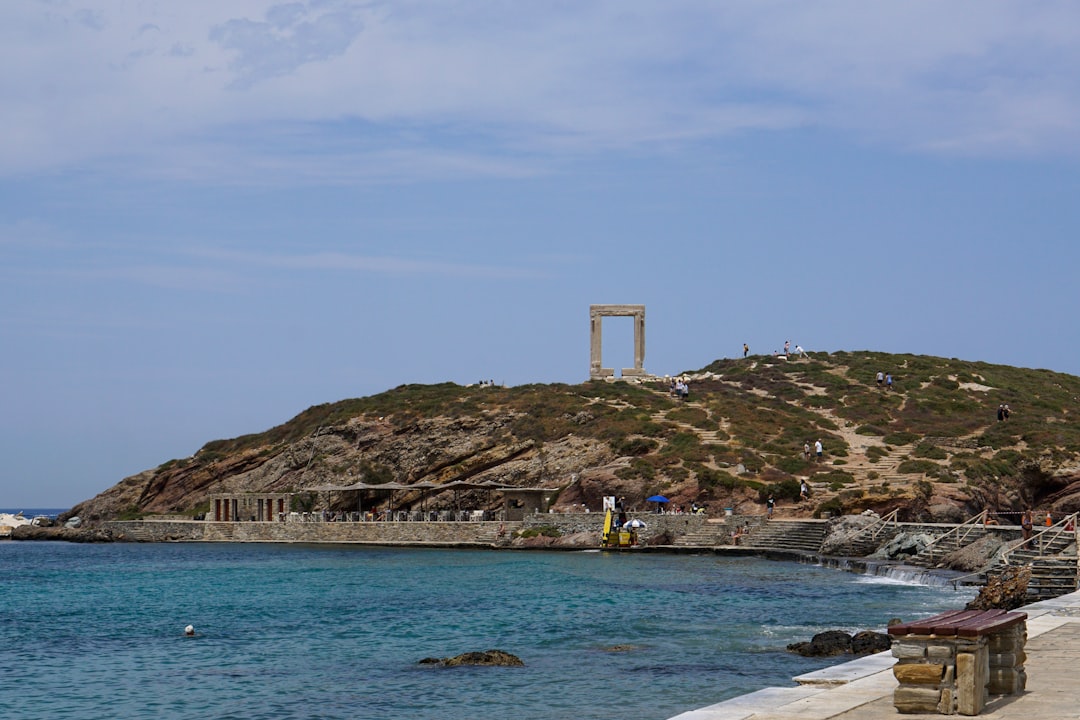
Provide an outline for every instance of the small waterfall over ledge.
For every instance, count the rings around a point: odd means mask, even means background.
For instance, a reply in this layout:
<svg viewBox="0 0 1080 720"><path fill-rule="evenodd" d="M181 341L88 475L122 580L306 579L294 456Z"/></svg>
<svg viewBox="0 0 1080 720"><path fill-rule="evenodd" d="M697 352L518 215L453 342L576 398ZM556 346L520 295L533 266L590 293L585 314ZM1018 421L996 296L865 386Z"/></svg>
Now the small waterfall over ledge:
<svg viewBox="0 0 1080 720"><path fill-rule="evenodd" d="M825 567L854 573L889 579L898 582L940 587L959 585L981 585L980 576L951 570L931 569L908 565L896 561L878 560L863 558L818 556L808 557L805 561Z"/></svg>

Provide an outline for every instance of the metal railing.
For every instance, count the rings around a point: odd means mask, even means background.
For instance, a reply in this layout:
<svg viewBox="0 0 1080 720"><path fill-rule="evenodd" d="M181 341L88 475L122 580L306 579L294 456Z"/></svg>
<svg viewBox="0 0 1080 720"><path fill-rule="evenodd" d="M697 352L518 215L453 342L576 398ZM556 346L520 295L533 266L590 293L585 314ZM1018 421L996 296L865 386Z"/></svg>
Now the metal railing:
<svg viewBox="0 0 1080 720"><path fill-rule="evenodd" d="M895 527L899 528L899 523L898 519L899 509L895 509L883 517L878 518L877 522L867 528L870 539L876 539L882 531L886 529L890 523Z"/></svg>
<svg viewBox="0 0 1080 720"><path fill-rule="evenodd" d="M974 532L979 529L984 529L989 512L985 509L978 514L948 531L932 539L919 554L927 553L933 556L935 546L949 538L955 537L957 547L962 547L966 539Z"/></svg>
<svg viewBox="0 0 1080 720"><path fill-rule="evenodd" d="M1071 535L1068 542L1075 542L1077 538L1076 524L1078 515L1074 513L1067 516L1059 522L1045 528L1026 539L1021 539L1008 544L1006 548L1001 554L1001 563L1008 565L1012 554L1019 550L1030 549L1036 549L1039 553L1033 557L1039 558L1048 557L1043 551L1051 547L1064 535Z"/></svg>

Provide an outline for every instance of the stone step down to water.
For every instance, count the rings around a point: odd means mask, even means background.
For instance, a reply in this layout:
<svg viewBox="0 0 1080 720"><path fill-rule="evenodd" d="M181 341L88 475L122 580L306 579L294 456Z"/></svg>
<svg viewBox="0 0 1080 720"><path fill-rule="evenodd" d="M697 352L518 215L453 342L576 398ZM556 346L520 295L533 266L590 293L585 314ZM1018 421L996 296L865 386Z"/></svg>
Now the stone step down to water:
<svg viewBox="0 0 1080 720"><path fill-rule="evenodd" d="M828 520L786 520L774 519L751 528L749 534L740 539L740 545L760 549L814 553L820 552L821 546L828 532L829 524Z"/></svg>

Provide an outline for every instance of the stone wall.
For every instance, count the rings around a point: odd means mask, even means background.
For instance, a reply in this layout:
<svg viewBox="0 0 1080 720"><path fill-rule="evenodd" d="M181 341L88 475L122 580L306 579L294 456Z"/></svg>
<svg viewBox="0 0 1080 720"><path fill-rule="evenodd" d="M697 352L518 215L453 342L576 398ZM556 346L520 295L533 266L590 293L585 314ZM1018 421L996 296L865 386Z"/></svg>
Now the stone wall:
<svg viewBox="0 0 1080 720"><path fill-rule="evenodd" d="M706 516L686 514L627 513L627 520L638 519L646 523L646 528L638 531L639 542L644 544L652 537L667 532L674 538L702 528L707 520ZM587 532L602 533L605 513L584 513L562 514L549 513L528 515L523 522L523 528L556 527L562 535L568 535Z"/></svg>
<svg viewBox="0 0 1080 720"><path fill-rule="evenodd" d="M144 521L113 521L103 526L120 539L148 542L282 542L307 543L430 544L434 545L493 544L498 540L501 525L506 535L517 527L517 523L483 522L363 522L350 523L328 522L284 522Z"/></svg>
<svg viewBox="0 0 1080 720"><path fill-rule="evenodd" d="M275 542L413 544L495 544L519 530L543 527L556 527L561 535L603 532L604 513L538 514L527 515L522 522L254 522L229 522L174 520L115 521L104 523L102 527L122 539L146 542ZM645 513L629 513L627 518L643 520L648 526L638 532L640 542L645 543L652 537L667 532L674 538L705 526L706 517L691 515L661 515Z"/></svg>

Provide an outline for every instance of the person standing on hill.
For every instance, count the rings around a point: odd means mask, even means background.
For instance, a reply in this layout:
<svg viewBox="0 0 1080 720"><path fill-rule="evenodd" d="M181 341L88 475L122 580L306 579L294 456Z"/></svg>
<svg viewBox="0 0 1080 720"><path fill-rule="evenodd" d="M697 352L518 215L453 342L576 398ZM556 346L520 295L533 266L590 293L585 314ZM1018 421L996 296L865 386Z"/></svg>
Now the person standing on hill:
<svg viewBox="0 0 1080 720"><path fill-rule="evenodd" d="M790 342L789 340L785 340L784 347L784 354L785 356L789 354L790 346Z"/></svg>
<svg viewBox="0 0 1080 720"><path fill-rule="evenodd" d="M879 388L881 388L883 384L884 378L884 372L879 371L876 376L876 381Z"/></svg>
<svg viewBox="0 0 1080 720"><path fill-rule="evenodd" d="M774 495L770 493L766 502L767 510L767 519L771 520L774 510L775 504L775 500Z"/></svg>
<svg viewBox="0 0 1080 720"><path fill-rule="evenodd" d="M811 450L809 440L804 443L804 449L803 447L804 455L804 460L809 462L811 458Z"/></svg>
<svg viewBox="0 0 1080 720"><path fill-rule="evenodd" d="M893 379L891 373L886 374L885 383L886 381L886 389L891 391L893 386Z"/></svg>
<svg viewBox="0 0 1080 720"><path fill-rule="evenodd" d="M743 355L745 359L748 356L749 348L748 344L744 343L743 346Z"/></svg>
<svg viewBox="0 0 1080 720"><path fill-rule="evenodd" d="M823 453L823 446L821 440L817 439L815 443L815 450L818 463L822 461Z"/></svg>

